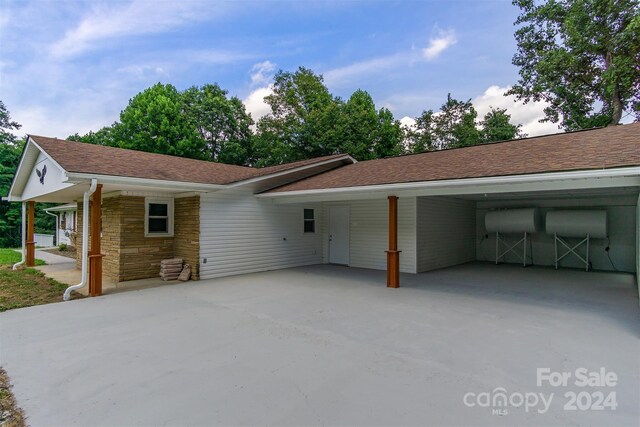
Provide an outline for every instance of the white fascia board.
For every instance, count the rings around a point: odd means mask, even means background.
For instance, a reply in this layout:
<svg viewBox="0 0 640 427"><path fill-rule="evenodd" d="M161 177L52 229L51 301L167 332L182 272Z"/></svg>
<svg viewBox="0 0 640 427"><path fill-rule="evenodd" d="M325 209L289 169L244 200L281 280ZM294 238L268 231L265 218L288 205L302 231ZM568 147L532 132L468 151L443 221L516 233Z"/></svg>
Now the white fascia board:
<svg viewBox="0 0 640 427"><path fill-rule="evenodd" d="M21 171L21 169L23 166L24 158L30 146L34 146L36 148L49 160L57 167L61 170L63 174L67 174L66 173L65 169L52 157L41 147L39 146L31 136L28 136L24 147L18 167L16 170L13 181L8 194L7 200L11 202L15 202L22 201L22 197L12 196L16 183L16 179Z"/></svg>
<svg viewBox="0 0 640 427"><path fill-rule="evenodd" d="M254 183L260 181L277 177L297 172L332 163L336 162L340 162L344 160L349 160L353 163L358 163L355 159L349 155L345 155L336 158L327 160L320 162L281 171L269 174L251 178L244 180L235 182L227 185L226 188L233 188Z"/></svg>
<svg viewBox="0 0 640 427"><path fill-rule="evenodd" d="M77 210L77 206L72 204L67 204L65 205L57 206L49 208L44 209L45 211L50 212L57 212L64 211Z"/></svg>
<svg viewBox="0 0 640 427"><path fill-rule="evenodd" d="M66 182L77 183L93 179L97 179L99 183L105 184L122 185L135 185L155 187L161 187L178 190L200 192L213 192L227 187L225 185L196 183L177 181L161 180L141 178L106 175L79 173L66 173L67 178Z"/></svg>
<svg viewBox="0 0 640 427"><path fill-rule="evenodd" d="M319 196L342 195L362 193L375 193L418 190L434 190L439 189L446 190L442 193L462 194L472 187L518 184L539 184L566 181L614 178L632 178L626 184L636 186L640 185L640 167L627 167L622 168L550 173L491 177L471 178L450 180L430 181L350 187L265 193L255 195L260 198L287 198L305 196ZM473 191L481 192L481 188ZM624 183L618 183L614 186L618 186ZM505 189L504 191L513 191ZM459 191L451 191L455 189Z"/></svg>

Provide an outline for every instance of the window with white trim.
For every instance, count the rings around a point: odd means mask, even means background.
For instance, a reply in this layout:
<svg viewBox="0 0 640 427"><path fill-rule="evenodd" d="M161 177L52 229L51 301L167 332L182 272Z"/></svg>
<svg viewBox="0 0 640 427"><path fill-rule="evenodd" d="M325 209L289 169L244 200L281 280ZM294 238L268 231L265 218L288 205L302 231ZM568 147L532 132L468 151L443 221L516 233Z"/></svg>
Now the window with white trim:
<svg viewBox="0 0 640 427"><path fill-rule="evenodd" d="M173 199L161 199L145 198L145 236L150 237L162 237L173 236L174 231L173 228Z"/></svg>
<svg viewBox="0 0 640 427"><path fill-rule="evenodd" d="M307 233L315 233L315 209L309 209L305 208L303 211L304 231L305 235Z"/></svg>

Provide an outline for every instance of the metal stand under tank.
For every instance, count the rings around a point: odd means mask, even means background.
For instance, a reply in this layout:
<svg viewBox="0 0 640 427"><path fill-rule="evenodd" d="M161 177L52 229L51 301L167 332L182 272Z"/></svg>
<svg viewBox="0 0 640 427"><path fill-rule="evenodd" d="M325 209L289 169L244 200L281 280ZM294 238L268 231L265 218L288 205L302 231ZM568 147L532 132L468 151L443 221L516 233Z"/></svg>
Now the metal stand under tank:
<svg viewBox="0 0 640 427"><path fill-rule="evenodd" d="M554 234L555 258L555 268L558 269L559 267L559 262L564 258L570 254L574 255L585 264L585 271L589 271L590 267L589 260L589 255L590 237L588 233L585 238L578 243L572 246L570 244L555 233ZM586 247L586 256L582 257L577 251L578 248L584 244ZM559 256L558 254L558 243L564 246L568 250Z"/></svg>
<svg viewBox="0 0 640 427"><path fill-rule="evenodd" d="M557 211L549 211L546 215L546 233L554 235L555 258L555 268L559 269L559 262L564 258L572 254L582 262L585 266L586 271L590 270L589 252L591 239L596 238L604 239L608 237L607 210L559 210ZM575 244L569 243L568 238L574 238L581 239ZM585 246L585 256L582 256L578 251L581 246ZM559 253L559 244L566 249L563 253Z"/></svg>
<svg viewBox="0 0 640 427"><path fill-rule="evenodd" d="M496 259L495 261L496 265L499 264L500 260L504 258L508 253L512 253L516 256L522 261L523 267L533 264L527 264L527 249L528 233L524 232L522 238L516 242L510 245L502 236L501 238L500 232L496 232ZM500 252L500 246L501 242L507 248ZM522 256L517 249L520 244L522 244Z"/></svg>

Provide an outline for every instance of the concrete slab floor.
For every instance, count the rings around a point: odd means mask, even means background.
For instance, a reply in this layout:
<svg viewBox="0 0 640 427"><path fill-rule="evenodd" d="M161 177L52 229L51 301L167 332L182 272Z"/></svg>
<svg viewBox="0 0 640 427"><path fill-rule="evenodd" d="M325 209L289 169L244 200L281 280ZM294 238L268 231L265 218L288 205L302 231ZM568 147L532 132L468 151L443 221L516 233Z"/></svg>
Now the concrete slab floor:
<svg viewBox="0 0 640 427"><path fill-rule="evenodd" d="M633 276L475 263L418 275L403 275L401 289L386 289L384 272L332 266L315 266L195 282L11 311L0 314L1 362L13 381L16 396L32 426L127 425L639 425L640 353L638 296ZM616 393L616 410L565 410L567 392L581 393ZM486 407L477 405L480 393L498 394L500 386L516 405L519 392L533 403L532 392L552 400L546 413L542 401L527 410L522 406ZM575 371L581 367L593 372L602 368L617 375L617 384L599 387L575 386ZM536 385L537 368L573 374L566 386ZM492 409L506 409L507 414L492 415Z"/></svg>
<svg viewBox="0 0 640 427"><path fill-rule="evenodd" d="M179 284L179 281L163 281L160 277L134 280L119 282L104 275L102 287L104 295L132 290L138 290L170 284ZM81 282L81 270L76 267L75 261L63 263L48 265L34 267L43 272L47 276L67 285L74 285ZM78 291L84 295L88 295L88 285Z"/></svg>

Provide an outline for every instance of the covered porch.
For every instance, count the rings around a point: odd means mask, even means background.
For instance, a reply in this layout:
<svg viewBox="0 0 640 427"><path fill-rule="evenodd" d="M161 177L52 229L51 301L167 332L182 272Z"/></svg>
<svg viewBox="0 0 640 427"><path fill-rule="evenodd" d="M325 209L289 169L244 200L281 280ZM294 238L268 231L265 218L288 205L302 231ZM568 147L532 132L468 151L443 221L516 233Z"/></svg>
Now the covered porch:
<svg viewBox="0 0 640 427"><path fill-rule="evenodd" d="M64 294L66 300L73 291L93 296L125 288L136 288L167 283L160 280L160 260L178 257L190 265L193 279L198 279L199 263L199 193L204 190L196 184L95 174L88 176L67 171L33 141L29 139L9 194L9 201L22 202L22 260L14 266L35 267L34 216L37 202L59 203L77 207L75 244L77 250L76 262L42 267L42 271L63 283L72 284Z"/></svg>

